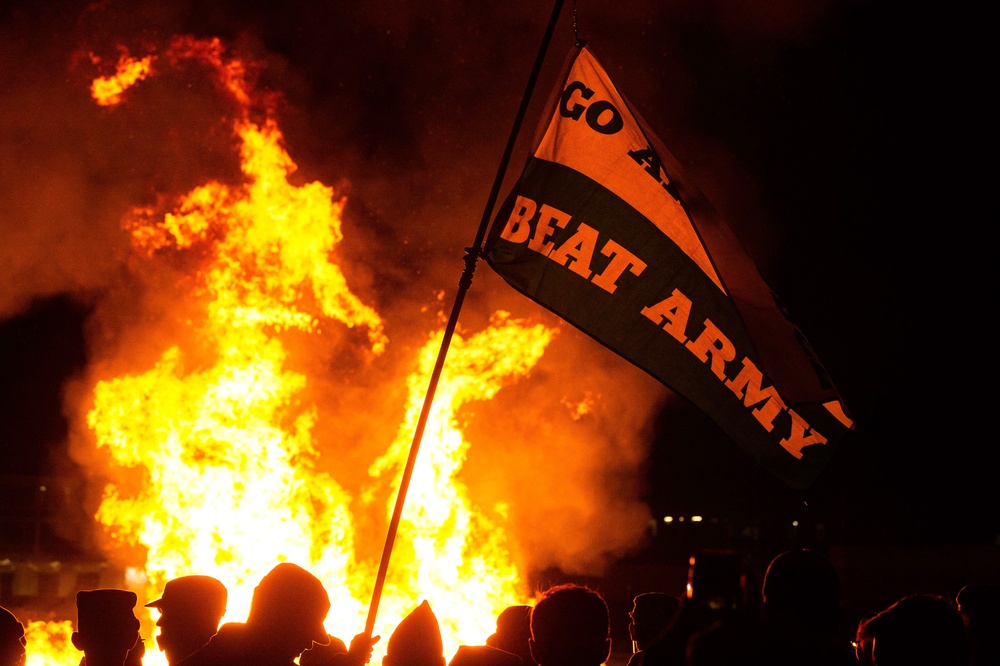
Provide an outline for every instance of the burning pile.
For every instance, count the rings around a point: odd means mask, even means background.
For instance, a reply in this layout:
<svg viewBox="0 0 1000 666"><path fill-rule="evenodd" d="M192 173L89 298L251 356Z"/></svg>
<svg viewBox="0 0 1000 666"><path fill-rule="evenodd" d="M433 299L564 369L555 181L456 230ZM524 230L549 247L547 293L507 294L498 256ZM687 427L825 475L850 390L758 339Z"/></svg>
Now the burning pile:
<svg viewBox="0 0 1000 666"><path fill-rule="evenodd" d="M243 621L258 578L280 560L298 563L324 579L331 598L329 632L348 638L363 628L377 563L357 556L355 540L356 511L380 517L388 515L442 334L431 334L408 381L406 416L390 449L371 466L369 487L354 498L329 473L317 471L317 444L313 432L319 413L302 395L310 379L296 369L293 334L316 335L337 324L365 330L370 355L380 355L388 343L379 315L349 290L345 276L330 256L341 239L341 215L345 201L322 183L290 184L296 166L282 145L283 137L274 119L252 120L252 97L240 61L224 58L220 41L180 38L160 58L122 56L113 75L95 81L91 92L99 105L121 104L130 86L156 75L157 68L192 59L208 66L243 111L233 121L244 181L234 186L214 181L195 187L183 197L133 211L124 221L138 255L195 264L197 273L190 281L187 333L161 351L152 366L96 382L86 420L98 447L107 451L119 478L106 486L97 516L113 540L144 552L145 597L155 598L170 578L193 573L212 575L225 582L231 593L226 620ZM454 341L425 435L375 629L384 635L423 598L433 599L448 651L489 634L502 607L526 600L524 585L505 540L503 507L475 508L458 476L469 445L458 426L457 409L471 401L489 399L506 384L526 375L543 353L554 332L540 325L530 326L498 313L489 329ZM70 628L65 623L31 628L30 664L56 664L79 658L64 640ZM145 661L154 664L161 653L150 650ZM51 638L47 649L38 636Z"/></svg>

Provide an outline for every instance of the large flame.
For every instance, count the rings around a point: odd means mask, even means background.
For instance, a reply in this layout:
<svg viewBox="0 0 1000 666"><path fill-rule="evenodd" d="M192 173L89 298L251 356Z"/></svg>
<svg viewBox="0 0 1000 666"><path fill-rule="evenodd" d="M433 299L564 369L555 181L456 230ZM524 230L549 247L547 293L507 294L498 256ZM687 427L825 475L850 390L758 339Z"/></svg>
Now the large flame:
<svg viewBox="0 0 1000 666"><path fill-rule="evenodd" d="M317 470L321 448L313 433L321 412L305 398L310 379L300 371L286 333L317 335L336 323L363 330L372 359L388 345L379 314L353 294L331 254L341 239L341 214L345 201L320 182L293 186L287 177L296 170L274 118L253 122L243 64L225 56L219 40L177 39L159 62L193 59L211 65L222 85L246 111L234 120L244 181L237 185L211 181L168 203L135 210L123 222L139 255L151 258L175 252L198 269L184 307L189 330L162 350L154 364L96 382L86 421L100 450L106 451L119 479L107 485L96 517L113 541L143 553L146 584L139 599L157 598L169 578L190 574L211 574L226 583L230 593L226 620L244 621L255 584L276 563L291 560L324 580L333 604L326 623L329 631L346 639L363 628L377 565L357 543L357 520L381 522L389 515L442 334L433 332L413 363L403 421L386 453L371 465L368 485L353 497L330 473ZM526 588L504 536L505 506L476 507L459 475L470 444L462 434L458 410L471 401L488 400L505 385L528 374L552 339L553 331L497 313L486 331L454 337L423 439L375 628L384 638L374 655L377 661L393 627L425 598L440 620L447 657L461 643L481 643L494 628L497 615L506 605L529 602ZM67 645L68 623L29 627L28 666L75 665L81 655ZM93 84L95 100L107 106L122 102L124 89L150 75L149 60L123 57L115 74ZM163 663L161 652L149 649L144 663Z"/></svg>

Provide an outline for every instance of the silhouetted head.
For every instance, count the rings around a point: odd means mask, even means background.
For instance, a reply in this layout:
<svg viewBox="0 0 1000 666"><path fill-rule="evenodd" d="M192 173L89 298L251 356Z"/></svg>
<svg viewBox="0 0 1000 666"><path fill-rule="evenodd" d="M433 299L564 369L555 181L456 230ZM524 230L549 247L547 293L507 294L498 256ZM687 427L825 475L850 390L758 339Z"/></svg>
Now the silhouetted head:
<svg viewBox="0 0 1000 666"><path fill-rule="evenodd" d="M963 587L956 596L957 607L966 624L971 645L978 663L1000 663L1000 585L986 584L971 584Z"/></svg>
<svg viewBox="0 0 1000 666"><path fill-rule="evenodd" d="M326 666L333 663L333 657L340 655L344 655L348 653L348 648L344 641L334 636L330 635L328 644L324 645L315 645L301 654L299 661L299 666Z"/></svg>
<svg viewBox="0 0 1000 666"><path fill-rule="evenodd" d="M522 666L523 662L517 655L491 646L466 646L462 645L447 666Z"/></svg>
<svg viewBox="0 0 1000 666"><path fill-rule="evenodd" d="M25 647L26 643L24 633L24 627L16 617L6 608L0 607L0 666L22 666L26 656Z"/></svg>
<svg viewBox="0 0 1000 666"><path fill-rule="evenodd" d="M680 604L680 599L674 595L658 592L650 592L638 595L633 600L633 609L629 614L630 620L629 629L631 638L636 644L637 649L643 650L668 627Z"/></svg>
<svg viewBox="0 0 1000 666"><path fill-rule="evenodd" d="M963 587L956 596L959 611L970 625L980 622L991 627L996 631L996 635L1000 636L1000 585L986 584L971 584Z"/></svg>
<svg viewBox="0 0 1000 666"><path fill-rule="evenodd" d="M227 607L227 589L222 583L213 577L197 575L176 578L167 582L160 598L145 605L160 610L160 616L156 624L160 628L156 639L159 647L165 654L169 663L174 664L206 644L216 632Z"/></svg>
<svg viewBox="0 0 1000 666"><path fill-rule="evenodd" d="M569 584L550 588L533 608L531 615L531 651L535 662L543 666L598 666L606 661L611 650L609 610L600 593L581 586Z"/></svg>
<svg viewBox="0 0 1000 666"><path fill-rule="evenodd" d="M444 666L443 645L438 621L426 599L399 623L389 639L386 654L383 658L383 666Z"/></svg>
<svg viewBox="0 0 1000 666"><path fill-rule="evenodd" d="M78 613L77 631L73 632L71 639L74 646L84 652L88 666L103 666L107 664L121 666L130 650L135 646L138 640L140 624L133 611L137 601L137 595L130 591L115 589L80 590L77 594L76 601Z"/></svg>
<svg viewBox="0 0 1000 666"><path fill-rule="evenodd" d="M871 639L871 661L879 666L967 666L972 658L965 627L957 610L944 598L934 595L911 595L901 599L875 616L862 622L861 631Z"/></svg>
<svg viewBox="0 0 1000 666"><path fill-rule="evenodd" d="M321 581L303 568L291 563L281 563L265 575L255 589L247 622L247 627L277 654L296 656L315 643L325 645L330 640L323 622L331 606L328 595Z"/></svg>
<svg viewBox="0 0 1000 666"><path fill-rule="evenodd" d="M127 654L123 666L142 666L143 659L145 655L145 642L141 637L136 642L134 646Z"/></svg>
<svg viewBox="0 0 1000 666"><path fill-rule="evenodd" d="M531 606L525 605L514 605L506 608L498 615L496 625L496 632L487 638L486 645L520 656L525 666L531 666L534 662L530 652L530 626Z"/></svg>
<svg viewBox="0 0 1000 666"><path fill-rule="evenodd" d="M784 552L772 559L765 574L762 593L765 610L769 619L795 625L824 629L835 628L838 619L840 586L838 573L830 561L818 552L806 549L797 549Z"/></svg>

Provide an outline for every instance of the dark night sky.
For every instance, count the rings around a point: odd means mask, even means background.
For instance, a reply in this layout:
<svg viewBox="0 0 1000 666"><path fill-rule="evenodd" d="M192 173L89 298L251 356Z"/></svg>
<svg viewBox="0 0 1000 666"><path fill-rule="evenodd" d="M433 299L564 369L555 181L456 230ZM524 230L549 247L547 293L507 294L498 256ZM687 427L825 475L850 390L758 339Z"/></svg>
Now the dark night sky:
<svg viewBox="0 0 1000 666"><path fill-rule="evenodd" d="M903 16L884 3L856 0L597 3L578 2L580 28L619 86L725 213L829 370L858 424L808 498L813 511L842 520L846 539L911 543L992 543L1000 533L995 489L993 352L986 242L993 208L980 207L976 192L989 186L983 159L971 161L965 152L984 144L971 16L940 17L910 5ZM24 455L59 446L66 433L60 412L60 382L88 358L81 324L108 274L67 276L51 268L65 252L43 249L64 237L29 233L35 223L13 194L28 181L18 162L42 130L17 137L12 128L26 125L17 105L38 103L17 67L46 72L48 83L59 82L69 47L59 48L65 38L109 39L128 22L145 34L189 31L249 41L274 56L274 86L289 97L289 145L300 147L297 159L326 175L331 145L342 145L343 175L354 183L353 201L389 226L417 190L435 191L461 209L480 210L547 16L548 3L435 2L404 10L394 4L288 1L280 3L168 3L174 10L126 10L114 3L98 3L110 17L83 21L82 2L6 2L0 12L2 54L0 119L7 158L0 162L0 258L8 268L28 243L39 266L9 268L0 325L0 427L10 472L44 472L43 456ZM754 466L701 413L672 402L656 422L663 441L651 456L651 498L657 510L796 511L803 499ZM571 41L571 3L567 3L537 96L544 98ZM453 294L462 246L474 236L476 216L448 247L456 271L436 286ZM381 202L365 180L394 181L406 181L398 202ZM450 166L427 156L434 142L453 151ZM496 279L477 276L475 289L504 289ZM458 182L477 182L474 192L448 192ZM454 112L455 136L449 136L447 113ZM30 66L26 56L51 53ZM525 123L529 136L538 112Z"/></svg>

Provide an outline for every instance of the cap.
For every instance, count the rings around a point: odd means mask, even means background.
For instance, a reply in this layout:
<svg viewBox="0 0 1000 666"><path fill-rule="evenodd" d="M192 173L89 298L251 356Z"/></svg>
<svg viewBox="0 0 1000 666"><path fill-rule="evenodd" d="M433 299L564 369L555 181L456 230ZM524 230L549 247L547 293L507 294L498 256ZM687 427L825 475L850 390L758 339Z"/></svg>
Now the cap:
<svg viewBox="0 0 1000 666"><path fill-rule="evenodd" d="M328 595L321 581L306 570L292 563L280 563L264 576L254 591L251 607L250 617L270 622L304 627L312 640L319 645L327 645L330 639L323 622L331 606Z"/></svg>
<svg viewBox="0 0 1000 666"><path fill-rule="evenodd" d="M221 618L226 609L228 596L226 587L218 580L210 576L198 575L191 575L173 579L167 582L160 598L145 605L147 607L156 608L164 612L175 610L187 613L198 614L202 613Z"/></svg>
<svg viewBox="0 0 1000 666"><path fill-rule="evenodd" d="M131 591L116 589L80 590L76 596L76 602L78 613L78 631L85 632L99 630L103 631L107 626L127 621L133 622L138 626L138 621L135 617L133 610L137 602L137 595Z"/></svg>
<svg viewBox="0 0 1000 666"><path fill-rule="evenodd" d="M511 645L522 643L526 646L530 635L530 623L531 605L513 605L507 607L497 616L496 625L496 632L487 638L486 645L511 652Z"/></svg>

